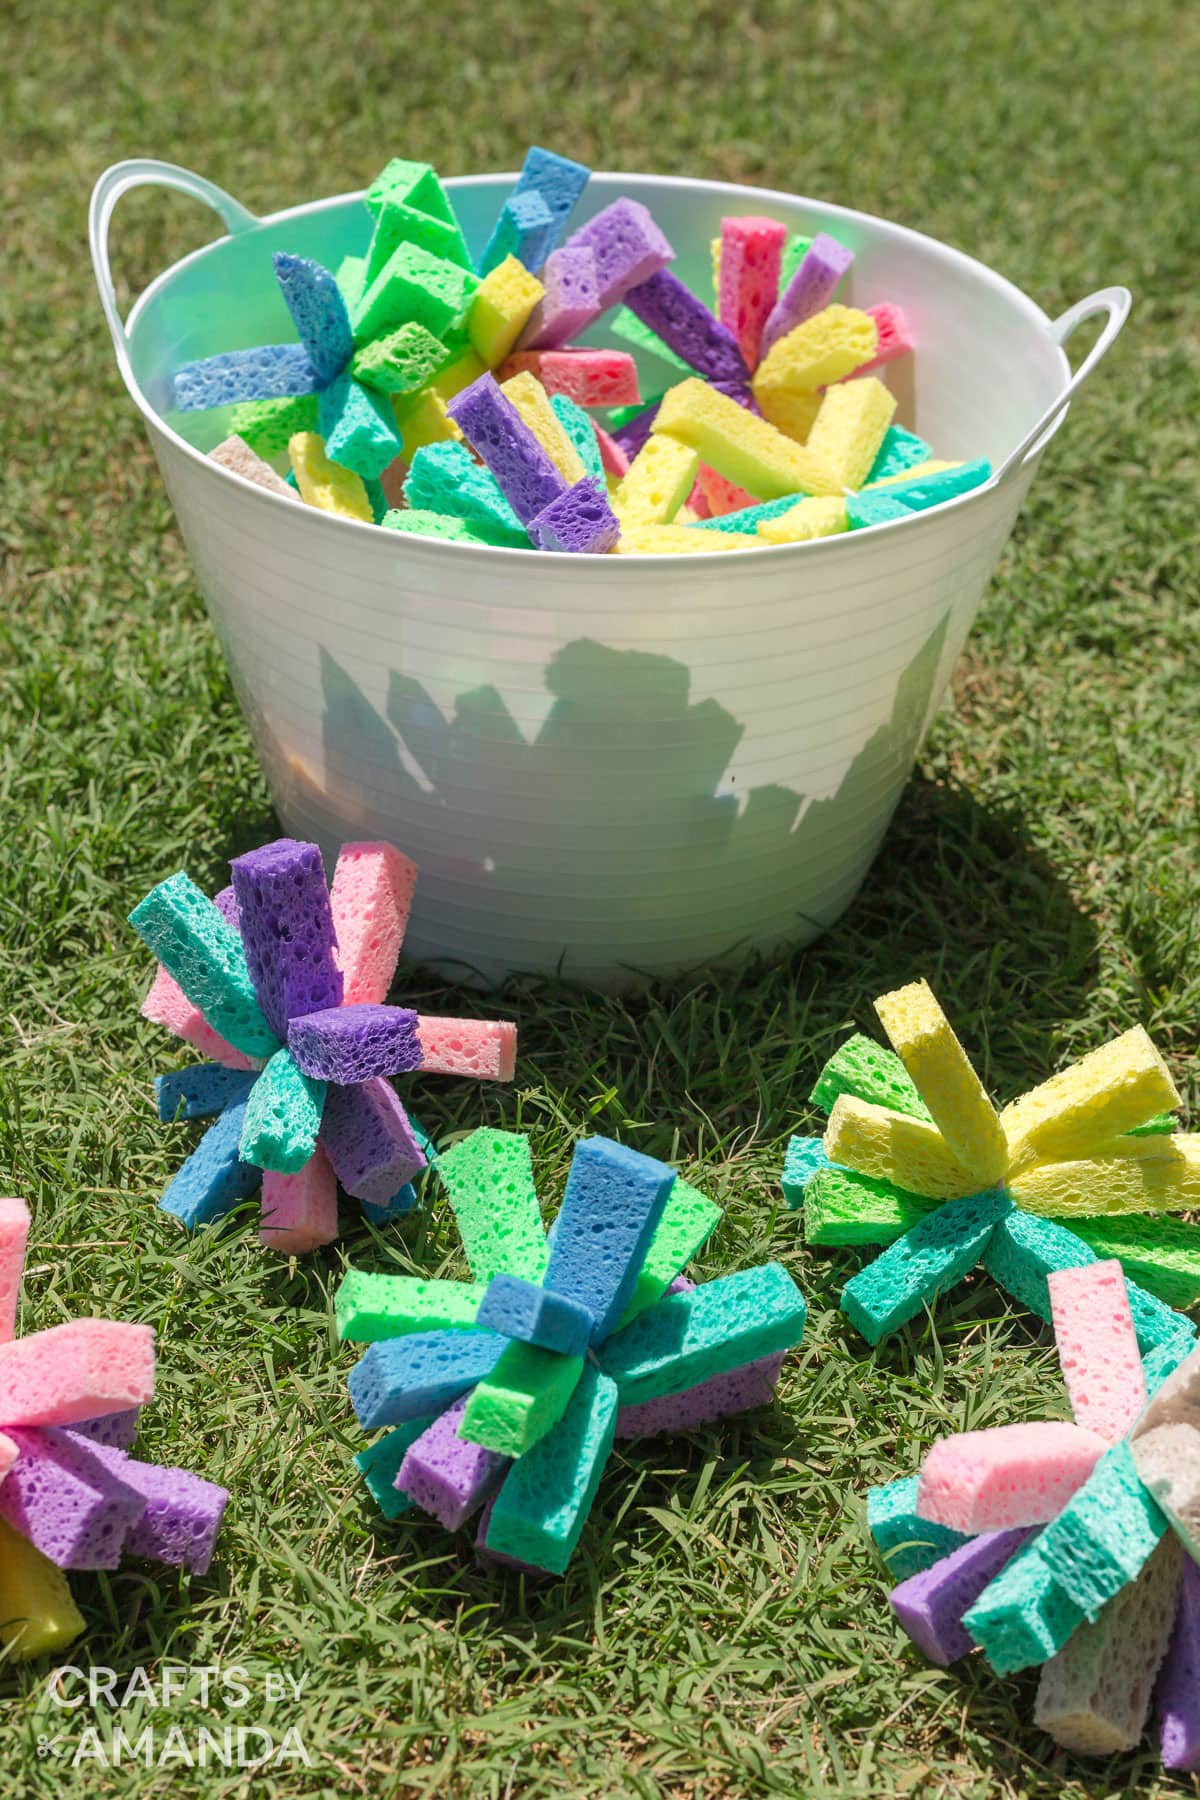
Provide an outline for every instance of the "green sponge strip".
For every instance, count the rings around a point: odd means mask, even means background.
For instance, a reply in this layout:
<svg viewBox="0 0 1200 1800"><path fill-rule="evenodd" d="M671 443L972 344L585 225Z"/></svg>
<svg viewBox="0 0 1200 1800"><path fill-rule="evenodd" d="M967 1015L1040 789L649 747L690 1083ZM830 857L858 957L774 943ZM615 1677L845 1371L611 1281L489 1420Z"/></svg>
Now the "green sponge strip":
<svg viewBox="0 0 1200 1800"><path fill-rule="evenodd" d="M406 1422L355 1455L355 1463L372 1495L387 1518L394 1519L409 1509L412 1503L407 1495L395 1488L394 1481L408 1449L435 1420L432 1416Z"/></svg>
<svg viewBox="0 0 1200 1800"><path fill-rule="evenodd" d="M318 394L300 396L239 403L233 409L230 420L230 431L239 436L258 454L266 458L286 452L291 437L300 432L317 431L319 400Z"/></svg>
<svg viewBox="0 0 1200 1800"><path fill-rule="evenodd" d="M1085 1613L1058 1584L1040 1554L1040 1537L1023 1546L963 1617L963 1625L983 1651L995 1673L1009 1674L1044 1662L1057 1653L1084 1621Z"/></svg>
<svg viewBox="0 0 1200 1800"><path fill-rule="evenodd" d="M421 325L408 323L354 352L350 371L353 377L368 387L390 394L412 394L428 384L448 359L449 353L444 345Z"/></svg>
<svg viewBox="0 0 1200 1800"><path fill-rule="evenodd" d="M447 1187L473 1278L486 1284L495 1273L506 1272L539 1283L548 1256L533 1175L529 1140L526 1136L482 1127L438 1157L437 1171Z"/></svg>
<svg viewBox="0 0 1200 1800"><path fill-rule="evenodd" d="M1073 1220L1072 1228L1100 1257L1119 1257L1128 1275L1170 1307L1188 1307L1200 1299L1200 1228L1176 1218L1135 1214Z"/></svg>
<svg viewBox="0 0 1200 1800"><path fill-rule="evenodd" d="M811 245L811 237L798 234L792 234L785 245L781 261L781 270L779 288L780 294L786 289Z"/></svg>
<svg viewBox="0 0 1200 1800"><path fill-rule="evenodd" d="M485 535L486 528L468 524L459 518L420 509L392 509L385 514L381 522L388 530L446 540L477 544L502 544L507 540L498 535Z"/></svg>
<svg viewBox="0 0 1200 1800"><path fill-rule="evenodd" d="M335 273L334 279L348 312L352 311L360 298L365 285L366 265L367 258L348 255L342 258Z"/></svg>
<svg viewBox="0 0 1200 1800"><path fill-rule="evenodd" d="M610 322L611 334L637 350L651 355L673 368L690 376L695 374L695 370L669 347L664 340L627 307L622 306Z"/></svg>
<svg viewBox="0 0 1200 1800"><path fill-rule="evenodd" d="M1102 1457L1087 1480L1036 1541L1039 1555L1057 1586L1092 1620L1121 1589L1137 1577L1168 1528L1167 1519L1137 1475L1128 1440L1122 1441Z"/></svg>
<svg viewBox="0 0 1200 1800"><path fill-rule="evenodd" d="M503 1350L490 1375L477 1384L470 1397L458 1433L462 1438L498 1453L520 1458L552 1429L563 1416L580 1379L584 1365L582 1356L567 1356L519 1341L510 1341Z"/></svg>
<svg viewBox="0 0 1200 1800"><path fill-rule="evenodd" d="M588 1362L562 1421L511 1467L495 1503L485 1541L488 1548L554 1574L564 1573L594 1500L604 1466L613 1443L618 1403L616 1384Z"/></svg>
<svg viewBox="0 0 1200 1800"><path fill-rule="evenodd" d="M486 1284L390 1276L349 1269L335 1295L335 1318L339 1337L346 1342L370 1343L407 1334L444 1329L472 1329L486 1291Z"/></svg>
<svg viewBox="0 0 1200 1800"><path fill-rule="evenodd" d="M239 1147L239 1159L263 1169L289 1174L299 1172L315 1153L326 1094L326 1082L306 1077L295 1064L289 1052L283 1048L272 1056L251 1090L247 1101Z"/></svg>
<svg viewBox="0 0 1200 1800"><path fill-rule="evenodd" d="M457 221L451 222L424 211L390 194L380 206L366 258L365 285L373 281L401 244L413 244L434 257L470 270L470 257Z"/></svg>
<svg viewBox="0 0 1200 1800"><path fill-rule="evenodd" d="M677 1178L638 1275L632 1296L616 1328L620 1330L658 1301L667 1288L697 1253L720 1221L721 1209L698 1190Z"/></svg>
<svg viewBox="0 0 1200 1800"><path fill-rule="evenodd" d="M406 204L447 223L456 223L456 215L432 165L402 158L392 158L366 190L362 199L371 217L377 217L386 204Z"/></svg>
<svg viewBox="0 0 1200 1800"><path fill-rule="evenodd" d="M868 1177L829 1164L812 1179L804 1193L805 1236L810 1244L825 1246L868 1245L889 1246L938 1208L941 1203L903 1191L885 1180Z"/></svg>
<svg viewBox="0 0 1200 1800"><path fill-rule="evenodd" d="M863 1034L856 1034L845 1042L826 1063L810 1095L810 1101L829 1113L840 1095L846 1094L931 1123L932 1118L899 1057Z"/></svg>
<svg viewBox="0 0 1200 1800"><path fill-rule="evenodd" d="M910 1476L868 1490L867 1521L869 1532L893 1579L900 1583L928 1569L968 1541L968 1537L947 1527L920 1518L916 1511L920 1476Z"/></svg>
<svg viewBox="0 0 1200 1800"><path fill-rule="evenodd" d="M129 922L209 1024L233 1046L250 1057L272 1057L281 1045L263 1015L256 998L239 934L185 872L181 872L156 886L129 916Z"/></svg>
<svg viewBox="0 0 1200 1800"><path fill-rule="evenodd" d="M604 484L605 478L599 443L588 415L578 404L565 395L555 394L550 396L551 407L584 465L586 474Z"/></svg>
<svg viewBox="0 0 1200 1800"><path fill-rule="evenodd" d="M941 1205L846 1284L840 1308L872 1345L917 1315L945 1289L960 1281L980 1260L998 1223L1012 1210L1012 1201L1003 1190L991 1190Z"/></svg>
<svg viewBox="0 0 1200 1800"><path fill-rule="evenodd" d="M622 1405L630 1405L680 1392L715 1376L759 1359L784 1352L802 1340L806 1317L806 1305L793 1279L779 1263L769 1263L706 1283L690 1291L670 1295L607 1341L599 1353L600 1366L617 1381Z"/></svg>
<svg viewBox="0 0 1200 1800"><path fill-rule="evenodd" d="M433 256L414 243L402 243L368 286L352 320L355 344L360 346L409 322L416 322L447 343L448 329L460 321L480 283L473 273L439 257Z"/></svg>

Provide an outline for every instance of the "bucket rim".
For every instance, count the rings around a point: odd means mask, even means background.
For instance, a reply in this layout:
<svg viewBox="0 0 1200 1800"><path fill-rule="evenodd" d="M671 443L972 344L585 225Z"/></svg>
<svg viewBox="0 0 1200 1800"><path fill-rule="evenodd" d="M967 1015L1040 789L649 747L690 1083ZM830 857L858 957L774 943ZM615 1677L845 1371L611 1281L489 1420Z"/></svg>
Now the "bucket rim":
<svg viewBox="0 0 1200 1800"><path fill-rule="evenodd" d="M803 554L847 555L848 544L874 538L883 532L910 531L994 494L1001 476L996 470L979 486L904 518L826 537L785 544L762 544L729 550L585 556L567 552L461 542L407 534L407 547L434 558L456 557L494 566L497 555L546 569L570 566L577 578L587 567L590 579L609 580L624 566L630 571L668 563L708 575L752 557L758 562ZM595 169L593 178L637 188L700 190L790 206L809 205L836 218L877 226L919 243L926 252L970 270L1014 300L1057 359L1063 388L1071 381L1071 366L1064 346L1053 338L1053 320L1022 288L978 258L913 227L865 211L774 188L695 177ZM298 504L219 464L184 438L149 401L126 354L117 358L124 383L152 433L159 433L179 452L220 482L232 482L272 509L293 508ZM233 234L223 233L161 269L134 302L125 324L126 337L131 337L141 316L176 273L207 255ZM325 197L255 216L253 229L363 201L365 188ZM339 532L370 533L374 544L381 526L304 505L306 527ZM1005 484L1017 475L1030 476L1071 409L1067 402L1017 464L1006 471ZM511 189L519 172L505 171L444 178L445 189Z"/></svg>

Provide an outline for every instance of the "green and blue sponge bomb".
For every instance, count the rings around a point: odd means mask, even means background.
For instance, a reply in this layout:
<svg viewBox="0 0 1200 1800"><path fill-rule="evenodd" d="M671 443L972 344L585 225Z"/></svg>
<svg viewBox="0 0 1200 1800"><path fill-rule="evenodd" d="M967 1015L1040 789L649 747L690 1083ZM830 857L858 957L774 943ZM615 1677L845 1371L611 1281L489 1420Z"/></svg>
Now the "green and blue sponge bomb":
<svg viewBox="0 0 1200 1800"><path fill-rule="evenodd" d="M549 1234L543 1228L527 1138L481 1128L439 1157L436 1171L449 1193L473 1280L465 1283L348 1271L338 1290L335 1310L340 1337L368 1346L349 1378L350 1397L363 1430L384 1432L356 1459L370 1489L389 1518L417 1505L454 1531L478 1512L477 1550L484 1561L554 1576L563 1574L579 1540L615 1439L644 1437L711 1422L769 1401L785 1354L802 1339L807 1308L785 1268L773 1262L694 1286L682 1272L718 1223L719 1209L668 1165L602 1137L578 1143L560 1209Z"/></svg>

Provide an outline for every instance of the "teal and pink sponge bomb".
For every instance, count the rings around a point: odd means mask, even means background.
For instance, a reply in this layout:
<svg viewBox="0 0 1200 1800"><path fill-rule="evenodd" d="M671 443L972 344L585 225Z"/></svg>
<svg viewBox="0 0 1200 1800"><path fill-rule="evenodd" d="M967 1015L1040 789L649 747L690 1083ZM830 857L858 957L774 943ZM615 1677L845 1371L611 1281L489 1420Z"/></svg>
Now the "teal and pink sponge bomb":
<svg viewBox="0 0 1200 1800"><path fill-rule="evenodd" d="M769 1401L784 1356L804 1335L806 1305L787 1270L775 1262L694 1286L681 1273L717 1225L720 1210L667 1165L602 1137L578 1143L560 1210L548 1234L543 1228L526 1137L482 1128L440 1156L436 1169L451 1198L471 1273L470 1283L348 1272L337 1293L335 1310L340 1337L369 1346L348 1378L351 1399L363 1430L384 1432L356 1461L388 1518L416 1504L455 1530L479 1512L477 1546L481 1559L550 1575L563 1575L581 1535L614 1441L707 1423Z"/></svg>
<svg viewBox="0 0 1200 1800"><path fill-rule="evenodd" d="M158 1077L155 1090L161 1119L217 1117L161 1198L161 1206L191 1228L219 1218L262 1185L263 1243L286 1253L306 1252L337 1237L337 1183L376 1221L409 1210L416 1201L412 1181L426 1168L428 1141L407 1116L388 1077L417 1070L499 1080L512 1079L516 1049L516 1028L510 1023L428 1017L385 1002L403 939L417 876L416 866L386 842L343 845L330 887L317 845L284 838L234 859L231 885L210 902L184 872L161 882L131 914L131 923L161 963L142 1013L200 1049L212 1060Z"/></svg>
<svg viewBox="0 0 1200 1800"><path fill-rule="evenodd" d="M904 1577L890 1598L897 1619L919 1650L945 1667L978 1648L1000 1675L1041 1666L1034 1719L1060 1745L1081 1755L1110 1755L1137 1747L1154 1704L1165 1766L1200 1773L1200 1355L1184 1332L1142 1361L1122 1268L1113 1260L1050 1273L1049 1288L1054 1327L1073 1421L1022 1424L960 1434L934 1443L917 1478L872 1491L868 1505L869 1527L892 1573Z"/></svg>
<svg viewBox="0 0 1200 1800"><path fill-rule="evenodd" d="M125 1553L203 1573L207 1570L228 1497L226 1490L185 1470L143 1463L130 1455L141 1407L154 1397L155 1339L150 1327L97 1318L71 1320L17 1339L13 1333L31 1217L23 1200L0 1198L0 1641L8 1659L24 1659L63 1648L85 1628L63 1571L117 1569Z"/></svg>

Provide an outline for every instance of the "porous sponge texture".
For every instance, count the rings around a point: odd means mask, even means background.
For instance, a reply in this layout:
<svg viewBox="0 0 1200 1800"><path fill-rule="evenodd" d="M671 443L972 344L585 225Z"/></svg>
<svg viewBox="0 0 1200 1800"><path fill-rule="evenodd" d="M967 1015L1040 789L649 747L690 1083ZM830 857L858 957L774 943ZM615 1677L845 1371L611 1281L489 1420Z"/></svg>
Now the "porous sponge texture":
<svg viewBox="0 0 1200 1800"><path fill-rule="evenodd" d="M354 354L350 371L356 381L379 392L392 395L414 393L428 384L448 360L449 352L440 340L420 325L409 323L366 345Z"/></svg>
<svg viewBox="0 0 1200 1800"><path fill-rule="evenodd" d="M528 547L530 537L489 470L480 466L463 444L446 442L421 446L414 454L404 492L410 507L460 518L472 530L501 546Z"/></svg>
<svg viewBox="0 0 1200 1800"><path fill-rule="evenodd" d="M1157 1696L1164 1767L1174 1770L1200 1772L1200 1564L1185 1556L1180 1586L1176 1622Z"/></svg>
<svg viewBox="0 0 1200 1800"><path fill-rule="evenodd" d="M556 1575L564 1572L580 1536L613 1443L618 1404L616 1383L588 1362L560 1424L539 1441L513 1465L496 1500L486 1532L486 1548Z"/></svg>
<svg viewBox="0 0 1200 1800"><path fill-rule="evenodd" d="M1051 1272L1048 1281L1055 1335L1061 1367L1075 1422L1112 1444L1125 1437L1146 1407L1146 1384L1122 1267L1116 1260Z"/></svg>
<svg viewBox="0 0 1200 1800"><path fill-rule="evenodd" d="M847 487L860 487L870 472L896 410L896 400L884 384L872 376L828 387L819 411L806 440L808 449L823 460Z"/></svg>
<svg viewBox="0 0 1200 1800"><path fill-rule="evenodd" d="M811 1101L828 1114L841 1094L845 1094L930 1123L932 1118L913 1081L897 1055L862 1034L856 1034L843 1043L825 1064L810 1096Z"/></svg>
<svg viewBox="0 0 1200 1800"><path fill-rule="evenodd" d="M288 1047L300 1071L311 1079L349 1086L381 1076L412 1072L421 1066L421 1047L417 1033L417 1015L413 1010L380 1004L362 1004L350 1006L336 1006L292 1019L288 1029Z"/></svg>
<svg viewBox="0 0 1200 1800"><path fill-rule="evenodd" d="M705 1243L720 1220L721 1209L694 1187L677 1177L636 1277L632 1292L616 1328L621 1329L657 1301Z"/></svg>
<svg viewBox="0 0 1200 1800"><path fill-rule="evenodd" d="M1102 1258L1119 1257L1129 1276L1172 1308L1190 1307L1200 1296L1200 1254L1197 1250L1193 1226L1166 1215L1109 1215L1098 1219L1072 1219L1070 1230Z"/></svg>
<svg viewBox="0 0 1200 1800"><path fill-rule="evenodd" d="M514 1022L445 1018L417 1015L417 1032L421 1055L420 1068L423 1072L470 1076L476 1079L507 1081L513 1079L518 1031Z"/></svg>
<svg viewBox="0 0 1200 1800"><path fill-rule="evenodd" d="M1010 1185L1015 1198L1027 1210L1045 1216L1132 1214L1192 1210L1200 1206L1200 1135L1176 1133L1168 1135L1134 1136L1111 1140L1099 1146L1097 1154L1086 1159L1042 1163L1030 1166L1011 1178Z"/></svg>
<svg viewBox="0 0 1200 1800"><path fill-rule="evenodd" d="M402 1335L433 1330L473 1329L486 1291L485 1284L403 1277L351 1270L341 1280L335 1298L335 1319L340 1339L368 1343Z"/></svg>
<svg viewBox="0 0 1200 1800"><path fill-rule="evenodd" d="M100 1319L74 1320L0 1345L0 1419L6 1427L67 1425L148 1403L154 1392L154 1333L149 1327Z"/></svg>
<svg viewBox="0 0 1200 1800"><path fill-rule="evenodd" d="M778 544L809 541L842 533L849 529L845 502L841 498L826 496L806 498L782 514L759 520L756 527L758 536L767 543Z"/></svg>
<svg viewBox="0 0 1200 1800"><path fill-rule="evenodd" d="M615 493L612 504L623 526L670 523L694 486L699 460L695 450L673 438L651 435L631 464Z"/></svg>
<svg viewBox="0 0 1200 1800"><path fill-rule="evenodd" d="M551 406L548 392L533 373L522 371L501 382L500 391L513 407L529 430L538 441L564 480L571 485L583 479L586 472L582 459Z"/></svg>
<svg viewBox="0 0 1200 1800"><path fill-rule="evenodd" d="M1040 1554L1040 1538L1033 1538L1015 1556L964 1615L963 1624L997 1674L1011 1673L1046 1661L1063 1646L1084 1621L1084 1611L1056 1581Z"/></svg>
<svg viewBox="0 0 1200 1800"><path fill-rule="evenodd" d="M1091 1620L1122 1587L1135 1580L1168 1528L1167 1519L1138 1477L1129 1443L1125 1441L1108 1450L1088 1479L1038 1539L1038 1551L1054 1581Z"/></svg>
<svg viewBox="0 0 1200 1800"><path fill-rule="evenodd" d="M622 1405L633 1405L682 1391L716 1375L791 1348L802 1339L806 1317L805 1302L789 1273L776 1262L708 1282L690 1291L671 1294L609 1339L599 1352L600 1365L617 1381Z"/></svg>
<svg viewBox="0 0 1200 1800"><path fill-rule="evenodd" d="M241 937L186 874L182 872L157 885L131 913L129 922L213 1028L244 1054L255 1058L272 1056L281 1044L263 1014L251 979Z"/></svg>
<svg viewBox="0 0 1200 1800"><path fill-rule="evenodd" d="M285 1038L290 1018L341 1004L344 984L333 957L333 924L321 855L317 845L286 838L262 846L231 861L232 881L246 963L264 1016L277 1038Z"/></svg>
<svg viewBox="0 0 1200 1800"><path fill-rule="evenodd" d="M842 1294L842 1309L869 1343L878 1343L883 1337L917 1315L944 1288L955 1284L980 1260L998 1223L1011 1211L1012 1201L1001 1191L995 1190L938 1207L847 1283Z"/></svg>
<svg viewBox="0 0 1200 1800"><path fill-rule="evenodd" d="M547 1250L533 1176L529 1140L523 1135L481 1128L440 1156L436 1168L449 1193L470 1269L475 1280L485 1283L502 1270L537 1282L546 1268Z"/></svg>
<svg viewBox="0 0 1200 1800"><path fill-rule="evenodd" d="M502 1272L492 1277L478 1315L478 1324L483 1329L494 1330L514 1340L565 1356L581 1356L586 1352L593 1323L592 1315L587 1308L546 1287Z"/></svg>
<svg viewBox="0 0 1200 1800"><path fill-rule="evenodd" d="M560 1212L556 1217L544 1284L587 1308L593 1316L592 1343L602 1343L629 1302L647 1252L676 1181L675 1171L669 1166L606 1138L585 1139L576 1146Z"/></svg>
<svg viewBox="0 0 1200 1800"><path fill-rule="evenodd" d="M1108 1447L1105 1438L1070 1422L1032 1422L952 1435L938 1441L927 1454L921 1470L917 1509L921 1516L967 1535L1041 1524L1053 1518L1085 1482Z"/></svg>
<svg viewBox="0 0 1200 1800"><path fill-rule="evenodd" d="M817 1172L804 1189L803 1202L806 1240L813 1245L838 1246L858 1244L891 1245L937 1208L939 1202L906 1193L892 1184L828 1165Z"/></svg>
<svg viewBox="0 0 1200 1800"><path fill-rule="evenodd" d="M436 1413L490 1373L507 1343L493 1332L443 1330L422 1332L371 1343L348 1377L350 1397L363 1430L399 1424Z"/></svg>
<svg viewBox="0 0 1200 1800"><path fill-rule="evenodd" d="M999 1116L928 983L922 980L879 997L875 1008L888 1036L953 1156L971 1173L976 1188L987 1188L1003 1180L1008 1167L1008 1146Z"/></svg>
<svg viewBox="0 0 1200 1800"><path fill-rule="evenodd" d="M525 1342L509 1341L490 1374L475 1387L467 1402L459 1433L463 1438L497 1454L520 1457L549 1432L562 1417L579 1382L584 1366L582 1355L563 1355Z"/></svg>
<svg viewBox="0 0 1200 1800"><path fill-rule="evenodd" d="M837 494L841 486L833 472L764 419L757 417L732 399L697 379L689 379L667 392L652 425L654 431L672 436L696 450L702 461L758 499L768 500L792 493Z"/></svg>
<svg viewBox="0 0 1200 1800"><path fill-rule="evenodd" d="M843 1093L835 1102L825 1133L825 1148L830 1161L911 1192L942 1200L961 1199L980 1191L980 1179L956 1156L936 1126Z"/></svg>
<svg viewBox="0 0 1200 1800"><path fill-rule="evenodd" d="M919 1517L916 1511L920 1477L911 1475L868 1490L867 1523L870 1534L893 1579L902 1582L933 1566L968 1541L963 1535Z"/></svg>
<svg viewBox="0 0 1200 1800"><path fill-rule="evenodd" d="M313 507L362 522L374 523L374 512L363 480L356 472L333 461L327 456L323 439L314 431L298 431L289 439L287 448L292 469L302 499Z"/></svg>
<svg viewBox="0 0 1200 1800"><path fill-rule="evenodd" d="M764 356L754 376L753 387L757 399L781 390L808 394L841 381L875 356L878 338L875 321L858 309L831 303L780 338Z"/></svg>
<svg viewBox="0 0 1200 1800"><path fill-rule="evenodd" d="M337 1179L324 1152L319 1145L302 1169L293 1173L265 1170L262 1178L260 1240L265 1246L287 1255L299 1255L333 1241L337 1234Z"/></svg>
<svg viewBox="0 0 1200 1800"><path fill-rule="evenodd" d="M473 348L487 367L494 368L507 357L545 292L542 282L511 254L489 272L476 291L468 316L467 327Z"/></svg>
<svg viewBox="0 0 1200 1800"><path fill-rule="evenodd" d="M1001 1118L1009 1145L1011 1168L1015 1174L1036 1161L1070 1161L1090 1152L1098 1142L1121 1135L1161 1112L1175 1109L1181 1101L1167 1067L1143 1028L1136 1027L1095 1050L1003 1109Z"/></svg>
<svg viewBox="0 0 1200 1800"><path fill-rule="evenodd" d="M1200 1351L1193 1351L1161 1384L1133 1432L1131 1450L1138 1475L1169 1518L1191 1555L1200 1561Z"/></svg>
<svg viewBox="0 0 1200 1800"><path fill-rule="evenodd" d="M325 1100L325 1084L301 1073L287 1050L279 1051L272 1057L247 1096L239 1146L240 1159L261 1168L288 1174L299 1172L315 1152Z"/></svg>
<svg viewBox="0 0 1200 1800"><path fill-rule="evenodd" d="M14 1197L0 1198L0 1345L13 1340L29 1231L31 1221L28 1207L24 1200Z"/></svg>
<svg viewBox="0 0 1200 1800"><path fill-rule="evenodd" d="M415 864L391 845L378 841L346 843L339 852L329 899L335 934L334 956L343 977L345 1004L379 1003L385 999L392 980L411 909L418 872Z"/></svg>
<svg viewBox="0 0 1200 1800"><path fill-rule="evenodd" d="M1025 1541L1028 1532L1019 1530L989 1532L959 1547L929 1570L919 1572L894 1590L889 1600L902 1628L930 1661L946 1667L975 1648L961 1621L964 1614Z"/></svg>

